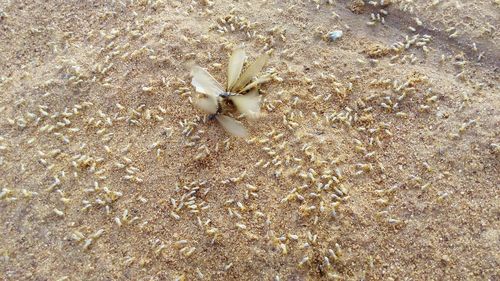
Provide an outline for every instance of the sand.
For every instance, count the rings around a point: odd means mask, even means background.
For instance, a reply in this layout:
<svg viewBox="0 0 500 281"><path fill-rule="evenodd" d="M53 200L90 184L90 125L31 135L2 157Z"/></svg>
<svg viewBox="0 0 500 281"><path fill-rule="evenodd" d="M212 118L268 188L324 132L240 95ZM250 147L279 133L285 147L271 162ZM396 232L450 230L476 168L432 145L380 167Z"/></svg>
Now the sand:
<svg viewBox="0 0 500 281"><path fill-rule="evenodd" d="M377 1L216 1L1 1L0 6L0 265L0 280L500 280L500 212L499 199L500 119L498 34L500 5L498 1ZM245 49L250 60L267 51L272 56L265 70L276 75L261 88L263 117L256 121L240 118L251 134L245 140L228 135L214 120L209 120L189 102L196 94L186 65L193 62L207 69L220 83L225 83L228 57L236 46ZM327 35L335 29L343 32L334 42Z"/></svg>

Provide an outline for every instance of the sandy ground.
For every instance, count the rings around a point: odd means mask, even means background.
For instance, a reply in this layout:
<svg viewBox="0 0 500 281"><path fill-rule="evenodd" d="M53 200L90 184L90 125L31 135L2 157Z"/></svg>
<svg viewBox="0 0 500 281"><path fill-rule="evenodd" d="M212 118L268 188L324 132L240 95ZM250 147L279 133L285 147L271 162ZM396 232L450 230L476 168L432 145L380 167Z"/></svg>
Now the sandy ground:
<svg viewBox="0 0 500 281"><path fill-rule="evenodd" d="M233 1L12 1L0 0L0 252L0 280L500 280L500 117L499 78L500 55L498 35L500 7L498 0L369 1ZM261 89L264 117L257 121L242 120L252 135L246 139L231 137L213 121L209 121L189 103L194 94L186 64L193 61L209 70L219 81L225 82L227 58L236 46L242 46L252 59L264 51L273 52L267 70L276 72L276 78ZM332 30L343 30L343 36L332 43L326 36Z"/></svg>

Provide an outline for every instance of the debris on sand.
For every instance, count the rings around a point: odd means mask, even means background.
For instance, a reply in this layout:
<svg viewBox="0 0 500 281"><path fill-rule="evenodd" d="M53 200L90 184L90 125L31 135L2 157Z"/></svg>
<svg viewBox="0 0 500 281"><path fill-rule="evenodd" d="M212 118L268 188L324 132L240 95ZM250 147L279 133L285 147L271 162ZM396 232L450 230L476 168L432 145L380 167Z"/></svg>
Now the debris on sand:
<svg viewBox="0 0 500 281"><path fill-rule="evenodd" d="M342 37L343 35L343 31L340 30L336 30L328 33L328 38L332 41L336 41Z"/></svg>

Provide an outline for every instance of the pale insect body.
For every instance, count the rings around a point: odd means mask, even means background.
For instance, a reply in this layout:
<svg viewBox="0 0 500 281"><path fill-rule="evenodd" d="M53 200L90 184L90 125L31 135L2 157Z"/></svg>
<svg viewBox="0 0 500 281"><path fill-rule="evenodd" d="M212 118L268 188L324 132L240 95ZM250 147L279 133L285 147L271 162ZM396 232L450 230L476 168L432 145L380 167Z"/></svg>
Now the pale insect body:
<svg viewBox="0 0 500 281"><path fill-rule="evenodd" d="M197 108L211 115L210 119L214 118L220 123L223 128L231 134L240 137L245 137L249 134L242 124L233 118L223 114L222 110L221 103L227 100L231 101L235 106L238 111L248 118L253 119L258 118L260 114L260 104L261 102L257 87L261 84L271 79L271 75L264 75L255 79L252 83L252 79L259 74L270 57L266 54L262 55L254 62L242 73L243 67L246 57L245 52L241 49L236 49L232 54L229 61L228 70L228 78L225 90L220 83L216 80L204 69L198 66L193 66L191 69L192 80L191 84L196 88L196 91L205 95L203 98L197 98L192 102Z"/></svg>

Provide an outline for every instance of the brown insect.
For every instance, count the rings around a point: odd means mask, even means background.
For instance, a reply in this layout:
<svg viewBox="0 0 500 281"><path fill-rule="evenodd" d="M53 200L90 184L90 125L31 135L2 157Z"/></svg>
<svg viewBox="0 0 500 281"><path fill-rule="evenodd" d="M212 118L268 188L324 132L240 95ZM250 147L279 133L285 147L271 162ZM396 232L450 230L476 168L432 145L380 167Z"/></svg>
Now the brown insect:
<svg viewBox="0 0 500 281"><path fill-rule="evenodd" d="M225 88L204 69L199 66L193 66L191 69L192 80L191 84L195 87L197 92L204 94L204 97L194 99L194 105L201 110L209 114L211 119L215 118L227 132L235 136L244 137L248 135L248 132L244 126L233 118L225 115L223 104L229 101L236 106L237 111L245 115L245 117L252 119L258 118L260 114L260 98L258 88L259 85L271 79L271 74L267 74L257 77L269 59L269 55L265 54L261 55L242 72L246 56L245 52L241 49L236 49L232 54L229 60L227 84Z"/></svg>

